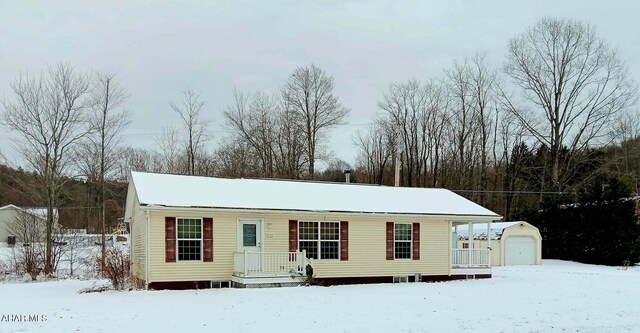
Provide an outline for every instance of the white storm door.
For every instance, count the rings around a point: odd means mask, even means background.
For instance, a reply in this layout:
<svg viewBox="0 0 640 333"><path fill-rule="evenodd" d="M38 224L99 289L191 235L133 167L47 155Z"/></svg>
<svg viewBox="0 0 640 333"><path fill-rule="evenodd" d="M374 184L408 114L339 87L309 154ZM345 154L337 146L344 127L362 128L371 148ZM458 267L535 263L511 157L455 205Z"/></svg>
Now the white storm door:
<svg viewBox="0 0 640 333"><path fill-rule="evenodd" d="M262 271L262 239L261 220L238 220L238 246L240 252L245 252L245 263L249 273L258 273Z"/></svg>

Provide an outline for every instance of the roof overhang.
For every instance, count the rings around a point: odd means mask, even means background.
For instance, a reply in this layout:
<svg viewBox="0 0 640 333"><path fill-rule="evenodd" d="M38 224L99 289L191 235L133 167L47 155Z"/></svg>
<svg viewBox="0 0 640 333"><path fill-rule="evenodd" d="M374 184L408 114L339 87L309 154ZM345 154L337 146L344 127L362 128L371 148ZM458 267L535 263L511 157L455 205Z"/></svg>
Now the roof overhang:
<svg viewBox="0 0 640 333"><path fill-rule="evenodd" d="M481 222L485 223L491 221L501 220L503 216L495 215L466 215L444 214L414 213L378 212L350 211L335 211L313 210L292 210L276 209L254 208L220 207L188 206L172 206L145 204L141 204L141 208L150 210L167 211L196 211L219 212L229 213L233 212L271 214L292 214L315 215L323 214L330 215L343 215L366 216L393 217L411 217L428 218L440 220L463 222Z"/></svg>

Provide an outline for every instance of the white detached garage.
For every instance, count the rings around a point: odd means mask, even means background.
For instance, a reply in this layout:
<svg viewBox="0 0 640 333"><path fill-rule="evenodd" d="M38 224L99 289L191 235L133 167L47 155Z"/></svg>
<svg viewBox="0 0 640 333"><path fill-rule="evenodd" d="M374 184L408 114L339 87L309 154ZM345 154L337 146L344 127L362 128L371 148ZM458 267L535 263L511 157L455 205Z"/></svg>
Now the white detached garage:
<svg viewBox="0 0 640 333"><path fill-rule="evenodd" d="M490 239L491 237L491 266L516 265L541 265L541 236L538 228L524 221L518 221L516 222L500 222L491 224ZM477 225L474 229L473 248L486 248L487 243L487 225ZM458 248L468 248L469 244L467 226L461 224L454 232Z"/></svg>

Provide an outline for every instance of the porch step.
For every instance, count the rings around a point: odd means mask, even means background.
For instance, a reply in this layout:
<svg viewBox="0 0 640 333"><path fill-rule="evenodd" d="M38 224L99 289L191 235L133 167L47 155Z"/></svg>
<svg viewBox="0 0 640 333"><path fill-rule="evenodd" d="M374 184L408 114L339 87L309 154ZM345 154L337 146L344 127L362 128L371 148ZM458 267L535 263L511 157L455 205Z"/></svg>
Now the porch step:
<svg viewBox="0 0 640 333"><path fill-rule="evenodd" d="M253 284L249 284L235 283L235 281L233 287L238 288L264 288L285 287L296 287L302 285L302 282L298 282L276 283L267 283Z"/></svg>
<svg viewBox="0 0 640 333"><path fill-rule="evenodd" d="M492 271L491 267L452 267L451 270L451 275L491 275Z"/></svg>
<svg viewBox="0 0 640 333"><path fill-rule="evenodd" d="M294 287L302 285L304 282L304 277L279 276L277 277L248 277L232 276L231 280L233 287L238 288L260 288L283 287Z"/></svg>

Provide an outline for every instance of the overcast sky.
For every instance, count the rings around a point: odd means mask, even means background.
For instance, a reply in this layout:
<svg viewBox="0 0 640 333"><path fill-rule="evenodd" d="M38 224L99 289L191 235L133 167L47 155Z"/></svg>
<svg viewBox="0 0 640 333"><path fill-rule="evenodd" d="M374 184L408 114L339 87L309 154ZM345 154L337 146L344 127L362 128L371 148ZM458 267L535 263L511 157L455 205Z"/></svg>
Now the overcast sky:
<svg viewBox="0 0 640 333"><path fill-rule="evenodd" d="M599 35L607 40L616 48L629 67L633 78L640 82L640 1L565 0L523 1L160 1L14 1L0 0L0 99L13 99L9 84L21 73L33 73L59 61L67 62L79 70L93 70L117 73L122 85L131 95L126 104L133 120L126 131L125 140L128 144L152 148L154 139L164 126L179 119L167 106L187 87L200 90L206 104L204 115L211 123L216 141L227 135L222 125L222 109L231 103L233 87L248 92L277 90L295 68L313 63L335 78L336 93L351 112L347 125L332 132L330 146L340 158L352 164L356 158L351 136L358 130L366 130L366 124L378 113L377 102L391 83L412 78L425 79L438 77L453 60L471 56L477 51L485 53L492 64L500 66L504 57L508 40L542 17L555 16L588 21L597 26ZM18 165L5 129L0 132L0 151Z"/></svg>

